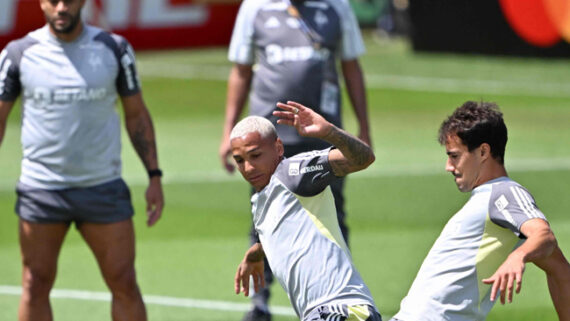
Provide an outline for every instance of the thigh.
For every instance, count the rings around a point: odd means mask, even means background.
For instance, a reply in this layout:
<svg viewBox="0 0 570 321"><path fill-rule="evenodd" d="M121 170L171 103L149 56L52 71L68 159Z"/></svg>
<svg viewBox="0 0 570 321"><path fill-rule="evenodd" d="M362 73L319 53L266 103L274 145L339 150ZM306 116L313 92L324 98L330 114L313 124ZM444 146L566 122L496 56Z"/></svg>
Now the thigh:
<svg viewBox="0 0 570 321"><path fill-rule="evenodd" d="M55 277L58 256L65 236L69 227L69 223L38 223L26 221L21 219L19 222L19 239L23 264L25 270L31 270L32 273L40 274L39 277Z"/></svg>
<svg viewBox="0 0 570 321"><path fill-rule="evenodd" d="M93 252L99 264L101 270L105 278L113 277L126 271L134 270L135 248L135 240L133 224L131 219L127 219L119 222L102 224L100 223L84 223L78 224L78 229L88 245Z"/></svg>

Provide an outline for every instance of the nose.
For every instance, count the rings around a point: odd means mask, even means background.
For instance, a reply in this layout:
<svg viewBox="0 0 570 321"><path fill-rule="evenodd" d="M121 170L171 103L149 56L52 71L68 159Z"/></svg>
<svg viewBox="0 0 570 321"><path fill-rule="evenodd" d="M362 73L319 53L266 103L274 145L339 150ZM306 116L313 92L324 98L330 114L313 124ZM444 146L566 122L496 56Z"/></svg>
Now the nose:
<svg viewBox="0 0 570 321"><path fill-rule="evenodd" d="M65 1L63 0L59 0L61 1L58 1L55 7L56 11L59 12L64 12L68 10L68 7Z"/></svg>
<svg viewBox="0 0 570 321"><path fill-rule="evenodd" d="M248 173L254 170L254 168L251 163L252 162L246 161L244 163L244 169L245 173Z"/></svg>
<svg viewBox="0 0 570 321"><path fill-rule="evenodd" d="M448 158L446 163L445 170L448 172L453 172L455 171L455 167L452 163L450 159L451 158Z"/></svg>

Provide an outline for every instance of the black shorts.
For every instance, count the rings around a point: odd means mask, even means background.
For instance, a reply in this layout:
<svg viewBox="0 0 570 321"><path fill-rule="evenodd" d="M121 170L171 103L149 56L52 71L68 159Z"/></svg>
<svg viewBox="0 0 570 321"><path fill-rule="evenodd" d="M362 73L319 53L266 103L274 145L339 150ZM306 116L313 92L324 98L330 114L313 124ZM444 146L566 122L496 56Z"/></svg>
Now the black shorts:
<svg viewBox="0 0 570 321"><path fill-rule="evenodd" d="M98 185L84 188L71 188L59 190L50 190L32 187L19 182L16 189L17 199L15 210L21 219L32 222L41 223L69 223L73 222L80 223L84 222L93 223L112 223L121 221L131 218L134 212L131 202L130 190L122 179L117 179L112 181Z"/></svg>

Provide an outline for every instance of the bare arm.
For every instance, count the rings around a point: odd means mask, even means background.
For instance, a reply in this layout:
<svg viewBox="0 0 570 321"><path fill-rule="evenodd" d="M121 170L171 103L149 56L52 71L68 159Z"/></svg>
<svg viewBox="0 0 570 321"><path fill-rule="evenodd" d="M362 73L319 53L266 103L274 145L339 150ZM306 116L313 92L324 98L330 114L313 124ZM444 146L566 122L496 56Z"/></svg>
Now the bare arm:
<svg viewBox="0 0 570 321"><path fill-rule="evenodd" d="M229 75L227 92L225 118L222 139L219 150L219 155L223 164L227 171L231 173L235 170L234 166L230 160L230 144L229 137L232 129L236 123L244 108L250 86L253 73L251 65L234 64Z"/></svg>
<svg viewBox="0 0 570 321"><path fill-rule="evenodd" d="M516 283L516 293L519 293L522 285L522 276L527 262L537 262L549 257L557 246L556 240L547 222L541 219L533 219L525 222L521 227L521 231L527 238L523 244L511 253L505 261L491 277L482 281L487 284L492 284L491 298L492 302L496 297L497 292L500 290L500 300L503 305L507 297L509 303L512 302L514 284Z"/></svg>
<svg viewBox="0 0 570 321"><path fill-rule="evenodd" d="M249 286L250 276L253 276L254 288L257 293L260 288L265 287L264 268L264 252L261 243L255 243L246 253L237 270L234 281L235 293L238 294L243 291L245 296L249 296Z"/></svg>
<svg viewBox="0 0 570 321"><path fill-rule="evenodd" d="M144 165L147 170L159 169L154 129L151 118L142 97L142 93L137 93L136 95L121 97L123 107L125 114L125 118L126 128L132 144ZM160 176L155 176L150 179L148 188L145 195L147 203L147 217L148 215L147 225L152 227L161 216L164 203L161 180Z"/></svg>
<svg viewBox="0 0 570 321"><path fill-rule="evenodd" d="M367 104L365 84L363 74L358 59L353 59L351 60L345 60L341 62L341 66L345 83L352 107L357 119L359 126L359 130L358 137L370 146L372 146L371 142Z"/></svg>
<svg viewBox="0 0 570 321"><path fill-rule="evenodd" d="M547 276L547 282L549 287L549 291L560 321L570 321L570 265L564 256L560 248L556 246L551 255L541 259L535 260L534 263L543 270L544 270Z"/></svg>
<svg viewBox="0 0 570 321"><path fill-rule="evenodd" d="M14 103L13 101L4 101L0 100L0 144L1 146L5 132L6 127L7 119L11 110L12 110Z"/></svg>
<svg viewBox="0 0 570 321"><path fill-rule="evenodd" d="M330 151L329 156L329 162L335 175L342 176L361 170L369 166L375 159L373 151L366 143L352 135L328 122L321 116L309 108L298 103L289 101L287 104L279 103L276 105L285 111L275 111L273 114L279 118L278 123L295 127L301 136L312 137L318 138L327 141L337 148Z"/></svg>

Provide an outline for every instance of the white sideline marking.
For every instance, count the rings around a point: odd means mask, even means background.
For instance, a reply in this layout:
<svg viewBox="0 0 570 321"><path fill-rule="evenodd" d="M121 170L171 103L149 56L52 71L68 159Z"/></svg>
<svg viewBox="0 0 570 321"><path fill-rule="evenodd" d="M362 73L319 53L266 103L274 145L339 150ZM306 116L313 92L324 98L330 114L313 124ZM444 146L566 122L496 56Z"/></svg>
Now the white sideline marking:
<svg viewBox="0 0 570 321"><path fill-rule="evenodd" d="M445 175L444 164L443 160L441 163L422 163L398 165L374 165L370 168L364 171L351 174L351 178L375 178L400 176L407 177L434 175ZM243 181L241 175L237 172L232 175L226 173L221 170L205 171L198 172L194 171L166 172L163 178L163 184L213 183L220 183L236 181ZM508 172L526 172L547 171L570 170L570 158L542 158L520 159L511 159L507 157L506 163ZM148 178L141 173L135 175L131 174L124 174L123 177L130 186L146 186L148 183ZM0 192L14 191L17 181L17 177L14 181L6 180L0 181Z"/></svg>
<svg viewBox="0 0 570 321"><path fill-rule="evenodd" d="M542 97L570 97L570 82L535 82L516 80L493 80L450 78L407 75L397 75L365 73L367 88L386 89L399 89L415 91L462 93L513 95L535 96ZM230 67L226 66L182 64L141 61L138 66L138 70L141 76L186 79L197 79L227 81Z"/></svg>
<svg viewBox="0 0 570 321"><path fill-rule="evenodd" d="M251 304L222 301L205 300L186 298L180 298L164 296L147 295L143 295L143 299L146 305L151 304L157 305L190 308L213 310L226 311L245 312L251 310ZM50 294L50 298L95 301L111 302L111 297L109 292L99 292L79 290L57 289L53 289ZM0 287L0 294L18 296L23 292L21 286L9 286L5 285ZM276 315L297 316L292 308L283 306L271 306L272 313Z"/></svg>

